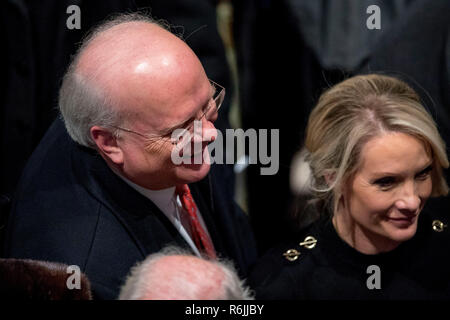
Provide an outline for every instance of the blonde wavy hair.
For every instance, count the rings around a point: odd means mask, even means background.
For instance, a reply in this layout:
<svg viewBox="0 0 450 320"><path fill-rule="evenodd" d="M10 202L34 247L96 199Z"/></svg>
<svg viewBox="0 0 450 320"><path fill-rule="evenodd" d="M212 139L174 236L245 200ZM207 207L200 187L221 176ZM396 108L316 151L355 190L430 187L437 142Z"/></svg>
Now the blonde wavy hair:
<svg viewBox="0 0 450 320"><path fill-rule="evenodd" d="M358 169L360 162L360 153L365 143L382 132L388 131L405 133L415 137L422 141L433 160L432 185L432 196L446 195L449 190L443 174L443 168L448 168L449 164L447 156L445 143L441 137L432 118L422 105L419 97L413 89L404 82L391 76L374 74L351 77L324 92L310 115L306 130L306 135L304 147L294 159L291 171L291 186L295 193L308 201L304 209L309 205L314 203L317 210L327 209L331 213L335 211L341 194L341 188Z"/></svg>

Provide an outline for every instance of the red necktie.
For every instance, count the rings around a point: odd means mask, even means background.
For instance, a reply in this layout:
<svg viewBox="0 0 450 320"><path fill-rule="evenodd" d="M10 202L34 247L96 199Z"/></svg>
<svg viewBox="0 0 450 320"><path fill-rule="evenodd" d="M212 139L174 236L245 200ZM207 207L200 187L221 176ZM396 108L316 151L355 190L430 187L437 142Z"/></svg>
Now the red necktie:
<svg viewBox="0 0 450 320"><path fill-rule="evenodd" d="M184 184L185 185L178 185L176 188L176 193L180 198L181 203L183 208L188 214L191 227L192 235L194 241L196 245L199 250L204 252L208 257L216 259L216 253L213 245L211 240L204 229L199 222L197 212L197 208L190 192L188 185Z"/></svg>

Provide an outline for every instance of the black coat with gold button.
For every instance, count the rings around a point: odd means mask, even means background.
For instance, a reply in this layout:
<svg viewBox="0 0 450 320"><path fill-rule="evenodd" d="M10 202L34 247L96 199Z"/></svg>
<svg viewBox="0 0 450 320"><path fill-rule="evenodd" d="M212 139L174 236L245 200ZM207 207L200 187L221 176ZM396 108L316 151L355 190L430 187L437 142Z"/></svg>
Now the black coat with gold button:
<svg viewBox="0 0 450 320"><path fill-rule="evenodd" d="M329 218L320 220L315 222L297 235L295 241L283 244L271 250L257 263L250 276L249 283L256 290L256 299L318 299L322 300L379 299L406 299L410 300L423 299L450 299L450 231L447 225L450 219L444 212L439 215L429 213L424 210L419 217L417 233L412 239L403 243L391 252L374 255L361 254L339 238Z"/></svg>

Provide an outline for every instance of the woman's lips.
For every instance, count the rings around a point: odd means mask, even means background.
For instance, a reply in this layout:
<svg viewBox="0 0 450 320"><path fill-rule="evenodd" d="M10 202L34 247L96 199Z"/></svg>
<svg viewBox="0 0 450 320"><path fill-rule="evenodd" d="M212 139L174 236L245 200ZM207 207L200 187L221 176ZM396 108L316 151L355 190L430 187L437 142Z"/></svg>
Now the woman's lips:
<svg viewBox="0 0 450 320"><path fill-rule="evenodd" d="M388 216L388 221L389 221L395 225L401 227L408 226L415 222L417 215L413 215L411 216L397 217L389 218Z"/></svg>

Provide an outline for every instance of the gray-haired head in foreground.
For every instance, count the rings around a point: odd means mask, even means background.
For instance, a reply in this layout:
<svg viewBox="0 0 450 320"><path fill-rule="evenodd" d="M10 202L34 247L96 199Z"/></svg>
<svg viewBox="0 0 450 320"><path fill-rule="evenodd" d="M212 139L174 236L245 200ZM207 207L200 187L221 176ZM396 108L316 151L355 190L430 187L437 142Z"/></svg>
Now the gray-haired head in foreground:
<svg viewBox="0 0 450 320"><path fill-rule="evenodd" d="M118 108L114 108L116 103L110 96L106 94L96 82L95 75L82 75L78 72L77 68L80 58L87 47L103 33L111 28L124 23L133 22L143 22L155 24L165 29L170 28L163 22L154 20L150 17L144 14L138 13L116 15L95 28L84 38L80 47L74 56L63 79L62 85L59 94L59 98L58 105L67 130L72 139L81 145L92 148L96 146L90 135L90 128L94 126L111 127L120 126L123 120L123 115L118 112ZM113 133L117 138L120 131L113 129Z"/></svg>
<svg viewBox="0 0 450 320"><path fill-rule="evenodd" d="M196 257L189 252L173 246L169 246L157 253L151 254L143 261L132 268L119 296L119 300L253 300L252 295L250 291L239 278L233 265L227 261L208 260Z"/></svg>

